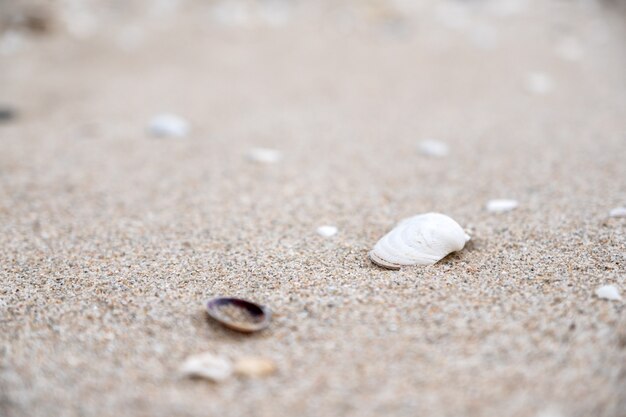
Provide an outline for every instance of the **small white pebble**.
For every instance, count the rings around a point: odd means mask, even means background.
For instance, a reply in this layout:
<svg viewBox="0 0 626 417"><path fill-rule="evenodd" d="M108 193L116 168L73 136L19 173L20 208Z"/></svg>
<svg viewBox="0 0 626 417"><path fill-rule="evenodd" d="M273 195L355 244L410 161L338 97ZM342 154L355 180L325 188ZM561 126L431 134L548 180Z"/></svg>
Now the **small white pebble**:
<svg viewBox="0 0 626 417"><path fill-rule="evenodd" d="M250 9L250 5L246 2L227 0L223 0L214 3L212 13L213 20L217 23L225 26L234 27L244 27L249 26L252 22L252 12Z"/></svg>
<svg viewBox="0 0 626 417"><path fill-rule="evenodd" d="M616 217L620 218L622 217L626 217L626 207L617 207L613 209L609 212L610 217Z"/></svg>
<svg viewBox="0 0 626 417"><path fill-rule="evenodd" d="M571 37L567 37L562 39L556 44L555 51L556 55L565 60L572 61L579 61L583 58L584 52L583 48L581 44L576 38Z"/></svg>
<svg viewBox="0 0 626 417"><path fill-rule="evenodd" d="M500 213L510 211L514 209L518 206L518 202L516 200L508 199L495 199L487 201L486 207L487 211L494 213Z"/></svg>
<svg viewBox="0 0 626 417"><path fill-rule="evenodd" d="M74 10L71 8L61 8L65 13L61 15L61 20L63 20L66 28L70 35L80 39L86 39L92 37L98 32L99 24L97 17L86 9L79 8Z"/></svg>
<svg viewBox="0 0 626 417"><path fill-rule="evenodd" d="M448 155L449 151L448 145L443 142L437 140L431 139L427 139L420 142L418 147L419 151L422 155L436 157L444 157Z"/></svg>
<svg viewBox="0 0 626 417"><path fill-rule="evenodd" d="M334 235L338 232L338 228L334 226L326 225L317 228L317 233L321 236L326 237L330 237Z"/></svg>
<svg viewBox="0 0 626 417"><path fill-rule="evenodd" d="M252 148L248 153L248 159L255 162L266 164L270 164L279 162L282 158L282 153L278 150L266 148Z"/></svg>
<svg viewBox="0 0 626 417"><path fill-rule="evenodd" d="M541 72L531 72L526 77L525 84L526 90L533 94L542 95L548 94L553 88L553 83L549 75Z"/></svg>
<svg viewBox="0 0 626 417"><path fill-rule="evenodd" d="M490 11L495 15L501 17L509 17L521 14L525 12L528 7L527 0L495 0L488 3Z"/></svg>
<svg viewBox="0 0 626 417"><path fill-rule="evenodd" d="M233 364L227 359L213 355L214 354L207 352L190 356L185 361L179 370L184 376L191 377L197 377L206 379L217 382L225 380L231 376L233 372Z"/></svg>
<svg viewBox="0 0 626 417"><path fill-rule="evenodd" d="M25 44L25 40L23 36L14 30L10 30L0 35L0 55L9 55L19 51Z"/></svg>
<svg viewBox="0 0 626 417"><path fill-rule="evenodd" d="M161 114L153 117L150 122L148 129L151 134L156 137L181 138L185 137L190 132L189 123L179 116L172 114Z"/></svg>
<svg viewBox="0 0 626 417"><path fill-rule="evenodd" d="M493 49L497 46L498 42L498 37L497 30L493 26L485 25L474 25L469 32L469 38L472 43L477 47L483 49Z"/></svg>
<svg viewBox="0 0 626 417"><path fill-rule="evenodd" d="M605 285L596 289L595 293L598 298L610 300L621 301L622 299L617 288L613 285Z"/></svg>
<svg viewBox="0 0 626 417"><path fill-rule="evenodd" d="M555 406L549 406L549 407L539 411L535 416L536 417L564 417L563 413L560 410L560 409Z"/></svg>
<svg viewBox="0 0 626 417"><path fill-rule="evenodd" d="M289 8L290 3L285 1L270 1L268 2L261 2L259 5L260 7L258 11L259 17L267 26L277 27L284 26L289 23L291 16L291 12Z"/></svg>
<svg viewBox="0 0 626 417"><path fill-rule="evenodd" d="M451 29L461 29L467 27L470 21L468 8L464 4L451 2L439 2L435 10L436 16L441 24L446 28Z"/></svg>

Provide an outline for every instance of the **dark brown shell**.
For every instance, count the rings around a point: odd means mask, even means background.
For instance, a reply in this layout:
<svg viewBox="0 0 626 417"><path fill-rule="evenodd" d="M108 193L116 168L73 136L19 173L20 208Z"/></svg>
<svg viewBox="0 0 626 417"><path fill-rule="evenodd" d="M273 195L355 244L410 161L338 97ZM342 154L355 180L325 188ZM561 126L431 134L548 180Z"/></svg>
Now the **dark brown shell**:
<svg viewBox="0 0 626 417"><path fill-rule="evenodd" d="M271 318L271 311L268 307L249 301L243 299L228 297L217 297L207 302L206 308L209 316L220 323L229 328L240 332L249 333L262 330L269 326Z"/></svg>

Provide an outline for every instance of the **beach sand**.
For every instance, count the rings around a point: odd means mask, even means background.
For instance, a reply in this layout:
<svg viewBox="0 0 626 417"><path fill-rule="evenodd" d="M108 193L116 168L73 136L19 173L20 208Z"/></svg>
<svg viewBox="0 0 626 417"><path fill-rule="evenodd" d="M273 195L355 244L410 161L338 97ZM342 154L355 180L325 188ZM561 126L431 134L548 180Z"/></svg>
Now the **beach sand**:
<svg viewBox="0 0 626 417"><path fill-rule="evenodd" d="M626 205L626 14L613 2L508 1L504 2L412 2L280 3L227 3L185 2L177 9L99 13L95 29L84 19L67 32L58 26L43 35L19 34L18 40L0 42L0 104L14 106L17 118L0 123L0 416L424 416L617 417L626 415L626 312L623 301L600 300L593 293L599 285L614 284L626 299L626 219L608 217L611 208ZM449 214L473 236L466 248L432 266L388 271L374 266L366 257L373 244L404 217L432 211ZM262 378L234 377L220 383L182 378L177 371L187 356L205 352L228 358L255 356L274 360L278 372ZM239 296L265 304L275 312L270 328L257 334L242 336L207 319L203 302L215 295ZM164 111L187 119L192 129L186 138L153 138L146 130L151 117ZM449 154L439 158L419 154L419 141L433 138L448 144ZM280 150L282 158L269 165L248 160L249 151L258 147ZM517 199L519 207L507 213L487 213L485 203L496 198ZM337 226L338 234L324 238L315 232L322 225ZM527 83L538 72L550 83Z"/></svg>

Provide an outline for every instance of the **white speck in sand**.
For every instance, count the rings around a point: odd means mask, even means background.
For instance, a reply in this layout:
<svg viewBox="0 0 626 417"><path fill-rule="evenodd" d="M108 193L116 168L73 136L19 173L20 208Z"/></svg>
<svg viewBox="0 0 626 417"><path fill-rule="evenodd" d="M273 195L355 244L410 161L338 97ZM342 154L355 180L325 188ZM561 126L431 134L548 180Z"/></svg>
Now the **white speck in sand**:
<svg viewBox="0 0 626 417"><path fill-rule="evenodd" d="M244 27L249 25L252 20L251 12L248 3L229 0L223 0L214 4L212 13L214 21L225 26L234 27Z"/></svg>
<svg viewBox="0 0 626 417"><path fill-rule="evenodd" d="M0 55L6 56L14 53L19 51L24 46L25 42L24 37L17 32L12 30L9 30L0 36Z"/></svg>
<svg viewBox="0 0 626 417"><path fill-rule="evenodd" d="M136 27L130 27L120 31L115 36L115 41L118 46L124 50L129 51L136 50L141 46L144 41L145 34L142 30Z"/></svg>
<svg viewBox="0 0 626 417"><path fill-rule="evenodd" d="M563 417L563 415L559 409L560 408L558 408L554 406L548 406L550 407L544 409L540 411L536 414L536 417Z"/></svg>
<svg viewBox="0 0 626 417"><path fill-rule="evenodd" d="M487 25L474 25L469 32L469 38L472 43L477 47L481 49L493 49L497 47L498 41L498 35L497 31L493 26Z"/></svg>
<svg viewBox="0 0 626 417"><path fill-rule="evenodd" d="M185 376L202 378L217 382L223 381L232 375L233 371L233 364L227 359L213 355L214 354L206 352L188 357L180 368L180 372Z"/></svg>
<svg viewBox="0 0 626 417"><path fill-rule="evenodd" d="M611 210L609 214L611 216L609 217L614 217L619 218L626 217L626 207L616 207Z"/></svg>
<svg viewBox="0 0 626 417"><path fill-rule="evenodd" d="M334 235L338 232L338 228L334 226L326 225L317 228L317 233L321 236L326 237L330 237Z"/></svg>
<svg viewBox="0 0 626 417"><path fill-rule="evenodd" d="M460 29L468 26L469 22L469 16L468 9L464 4L451 2L439 2L435 12L440 23L445 27L449 29Z"/></svg>
<svg viewBox="0 0 626 417"><path fill-rule="evenodd" d="M147 11L147 13L156 16L162 16L175 15L175 14L180 6L180 0L153 0L150 5L151 6Z"/></svg>
<svg viewBox="0 0 626 417"><path fill-rule="evenodd" d="M80 8L73 9L69 8L65 12L61 19L65 21L65 26L68 32L73 36L80 39L86 39L95 35L98 31L99 27L99 23L96 17L86 9Z"/></svg>
<svg viewBox="0 0 626 417"><path fill-rule="evenodd" d="M255 162L266 164L270 164L279 162L282 158L282 153L278 150L266 148L252 148L248 153L248 159Z"/></svg>
<svg viewBox="0 0 626 417"><path fill-rule="evenodd" d="M527 9L527 0L497 0L489 2L489 8L491 12L495 15L502 17L508 17L516 15L521 14Z"/></svg>
<svg viewBox="0 0 626 417"><path fill-rule="evenodd" d="M420 142L418 146L419 151L422 155L436 157L444 157L448 155L449 151L448 145L443 142L437 140L431 139L427 139Z"/></svg>
<svg viewBox="0 0 626 417"><path fill-rule="evenodd" d="M518 206L518 202L516 200L508 199L494 199L488 201L486 205L487 211L494 213L500 213L510 211L514 209Z"/></svg>
<svg viewBox="0 0 626 417"><path fill-rule="evenodd" d="M533 94L542 95L548 94L553 88L553 83L550 77L546 73L538 72L533 72L526 75L525 86L527 91Z"/></svg>
<svg viewBox="0 0 626 417"><path fill-rule="evenodd" d="M172 114L161 114L153 117L150 122L148 129L151 135L157 137L178 138L182 138L188 135L190 129L189 124L187 121L176 115Z"/></svg>
<svg viewBox="0 0 626 417"><path fill-rule="evenodd" d="M290 3L286 1L268 1L264 2L260 2L258 11L259 17L266 25L276 27L283 26L289 23L291 12L289 8Z"/></svg>
<svg viewBox="0 0 626 417"><path fill-rule="evenodd" d="M556 55L565 60L572 61L579 61L583 58L584 52L583 48L581 44L576 38L571 37L567 37L560 40L555 47L555 51Z"/></svg>
<svg viewBox="0 0 626 417"><path fill-rule="evenodd" d="M617 288L613 285L605 285L596 289L595 293L598 298L603 299L617 301L621 301L622 299Z"/></svg>

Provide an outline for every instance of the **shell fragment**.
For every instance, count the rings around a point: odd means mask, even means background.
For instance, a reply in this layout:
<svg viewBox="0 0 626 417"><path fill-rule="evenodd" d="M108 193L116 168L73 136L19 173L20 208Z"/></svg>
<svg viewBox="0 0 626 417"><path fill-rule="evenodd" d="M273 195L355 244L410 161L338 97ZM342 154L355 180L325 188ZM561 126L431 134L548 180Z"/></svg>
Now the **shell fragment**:
<svg viewBox="0 0 626 417"><path fill-rule="evenodd" d="M518 203L516 200L508 199L495 199L487 202L486 207L487 211L494 213L500 213L510 211L518 207Z"/></svg>
<svg viewBox="0 0 626 417"><path fill-rule="evenodd" d="M254 148L249 151L247 156L249 160L255 162L263 164L273 164L279 162L282 158L282 152L274 149L264 148Z"/></svg>
<svg viewBox="0 0 626 417"><path fill-rule="evenodd" d="M440 158L448 155L449 151L448 145L443 142L436 140L432 139L428 139L420 142L418 148L419 152L423 155L427 156Z"/></svg>
<svg viewBox="0 0 626 417"><path fill-rule="evenodd" d="M605 285L596 289L595 293L598 298L603 299L615 301L620 301L623 299L619 293L618 289L613 285Z"/></svg>
<svg viewBox="0 0 626 417"><path fill-rule="evenodd" d="M317 228L316 231L320 236L325 237L330 237L336 234L338 231L337 227L328 225L324 225Z"/></svg>
<svg viewBox="0 0 626 417"><path fill-rule="evenodd" d="M190 356L185 360L180 369L181 374L188 377L194 377L206 379L217 382L225 380L231 376L233 372L233 364L227 359L216 356L211 353L207 352Z"/></svg>
<svg viewBox="0 0 626 417"><path fill-rule="evenodd" d="M235 361L234 370L236 374L249 377L263 377L272 374L276 371L276 364L271 360L259 357L243 357Z"/></svg>
<svg viewBox="0 0 626 417"><path fill-rule="evenodd" d="M160 114L152 118L148 127L150 134L156 137L169 138L182 138L188 135L190 129L187 121L177 115L171 114Z"/></svg>
<svg viewBox="0 0 626 417"><path fill-rule="evenodd" d="M610 217L619 218L626 217L626 207L617 207L613 209L612 209L609 214Z"/></svg>

